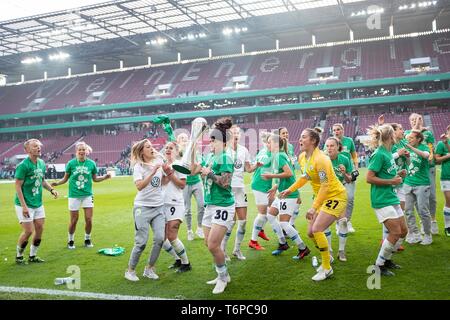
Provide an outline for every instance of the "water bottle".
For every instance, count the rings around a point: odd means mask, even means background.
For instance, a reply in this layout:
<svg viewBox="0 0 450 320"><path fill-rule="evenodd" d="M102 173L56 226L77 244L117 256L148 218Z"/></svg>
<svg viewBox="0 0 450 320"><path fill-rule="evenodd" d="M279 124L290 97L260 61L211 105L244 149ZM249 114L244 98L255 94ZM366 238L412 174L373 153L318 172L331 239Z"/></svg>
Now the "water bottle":
<svg viewBox="0 0 450 320"><path fill-rule="evenodd" d="M55 278L54 283L56 285L60 285L73 282L74 279L70 278L72 277L67 277L65 278Z"/></svg>
<svg viewBox="0 0 450 320"><path fill-rule="evenodd" d="M313 256L312 261L312 266L315 268L317 268L319 264L318 261L317 257L315 256Z"/></svg>

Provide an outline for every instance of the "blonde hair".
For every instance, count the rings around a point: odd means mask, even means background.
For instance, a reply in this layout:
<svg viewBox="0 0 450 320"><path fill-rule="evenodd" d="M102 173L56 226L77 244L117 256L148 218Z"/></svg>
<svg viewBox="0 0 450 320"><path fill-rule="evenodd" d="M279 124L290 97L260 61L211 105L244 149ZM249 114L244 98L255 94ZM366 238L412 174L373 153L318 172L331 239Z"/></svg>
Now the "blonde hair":
<svg viewBox="0 0 450 320"><path fill-rule="evenodd" d="M342 129L342 131L344 131L344 127L342 123L336 123L331 126L333 127L338 127Z"/></svg>
<svg viewBox="0 0 450 320"><path fill-rule="evenodd" d="M179 159L181 158L183 154L181 150L180 152L180 148L178 144L174 141L169 141L164 145L163 149L166 149L168 145L173 144L175 148L175 159Z"/></svg>
<svg viewBox="0 0 450 320"><path fill-rule="evenodd" d="M75 151L79 151L78 150L81 146L85 146L84 147L86 151L86 155L88 155L93 152L93 150L87 143L83 141L80 141L75 144Z"/></svg>
<svg viewBox="0 0 450 320"><path fill-rule="evenodd" d="M377 125L371 126L367 129L367 133L371 138L367 143L367 144L371 149L375 149L382 145L386 145L386 143L390 140L391 140L393 144L395 140L394 137L394 130L392 126L387 124L386 124L379 126Z"/></svg>
<svg viewBox="0 0 450 320"><path fill-rule="evenodd" d="M137 163L144 164L145 160L143 156L143 151L144 147L147 142L151 144L151 143L148 139L144 139L133 143L131 150L131 154L130 158L131 166L133 166Z"/></svg>
<svg viewBox="0 0 450 320"><path fill-rule="evenodd" d="M30 144L34 142L38 144L39 146L43 146L43 145L40 141L40 140L33 138L31 139L30 139L26 141L25 141L23 146L26 151L28 151L28 148Z"/></svg>

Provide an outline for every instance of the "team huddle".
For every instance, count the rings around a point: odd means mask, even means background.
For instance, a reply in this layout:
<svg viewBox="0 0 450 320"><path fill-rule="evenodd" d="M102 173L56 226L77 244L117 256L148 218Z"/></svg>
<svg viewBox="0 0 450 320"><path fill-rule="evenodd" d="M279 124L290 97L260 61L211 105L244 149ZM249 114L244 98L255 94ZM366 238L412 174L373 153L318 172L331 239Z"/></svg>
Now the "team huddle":
<svg viewBox="0 0 450 320"><path fill-rule="evenodd" d="M155 266L162 248L175 259L171 267L180 273L192 270L186 247L178 236L181 223L186 220L188 242L196 236L203 238L215 264L217 276L206 284L214 285L213 294L223 293L231 279L227 269L227 244L233 229L237 225L232 255L240 261L245 260L241 247L246 231L248 198L245 190L244 173L252 173L251 187L258 212L254 221L248 246L255 251L265 250L258 238L269 240L263 228L268 221L280 244L271 255L280 255L289 248L288 239L299 249L293 259L302 260L312 252L305 242L306 236L320 252L321 262L311 280L322 281L333 275L334 254L331 245L331 226L335 221L339 244L337 259L343 262L347 261L346 248L347 234L355 231L351 223L358 170L358 159L353 140L345 136L343 124L333 124L333 136L323 141L323 150L319 149L323 133L320 128L305 129L299 138L300 156L296 156L286 128L261 134L261 146L253 162L247 147L240 144L242 130L228 118L221 118L214 123L207 133L209 140L207 151L203 152L184 134L177 135L176 141L170 141L158 152L147 138L134 143L131 149L131 160L134 184L137 190L133 207L135 238L125 276L126 280L137 281L136 268L152 230L153 242L150 254L142 276L152 279L158 279ZM401 268L392 259L393 253L403 249L403 242L432 245L434 235L439 232L436 220L436 195L435 164L441 164L441 189L445 196L444 215L446 237L450 235L450 124L435 147L433 133L423 126L423 117L413 113L410 117L411 130L405 131L399 123L386 124L382 115L377 124L368 128L368 145L373 152L370 158L366 180L371 185L370 200L378 220L383 226L383 240L375 264L384 276L394 276L392 270ZM15 208L22 230L17 246L16 263L21 264L45 262L36 255L41 242L45 216L42 200L42 188L46 188L56 199L58 192L53 188L69 181L69 193L68 206L70 214L67 249L75 249L75 233L80 208L85 209L85 247L92 247L91 231L94 205L92 183L107 180L111 175L97 176L96 163L88 158L91 149L84 141L76 144L76 157L67 163L64 178L50 184L44 178L45 164L40 158L42 144L36 139L30 139L23 144L29 156L17 166ZM194 144L194 152L189 157L189 175L174 169L187 150L187 144ZM302 208L301 188L309 182L314 193L311 208ZM308 222L307 235L300 235L295 226L295 221L299 214L299 206L304 212ZM191 196L196 198L198 219L196 233L192 230ZM33 236L28 262L22 257L32 234ZM417 224L415 209L420 218L421 228ZM296 167L300 173L296 179Z"/></svg>

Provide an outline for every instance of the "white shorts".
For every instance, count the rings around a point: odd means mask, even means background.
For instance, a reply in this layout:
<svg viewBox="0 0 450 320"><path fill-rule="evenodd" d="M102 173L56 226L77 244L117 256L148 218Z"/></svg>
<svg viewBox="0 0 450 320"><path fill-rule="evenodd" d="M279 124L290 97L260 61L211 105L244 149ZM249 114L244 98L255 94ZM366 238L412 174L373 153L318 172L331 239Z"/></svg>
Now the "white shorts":
<svg viewBox="0 0 450 320"><path fill-rule="evenodd" d="M166 222L175 220L179 220L182 222L184 218L185 212L185 206L182 204L164 204L163 209L164 214L166 219Z"/></svg>
<svg viewBox="0 0 450 320"><path fill-rule="evenodd" d="M45 211L43 206L41 206L37 208L28 208L29 212L29 218L25 218L23 215L23 211L21 206L19 206L15 205L15 209L17 217L18 217L19 223L28 222L33 222L34 220L41 219L45 218Z"/></svg>
<svg viewBox="0 0 450 320"><path fill-rule="evenodd" d="M93 208L94 206L93 200L93 196L86 196L88 197L80 198L69 198L68 206L70 211L79 211L81 207L82 208Z"/></svg>
<svg viewBox="0 0 450 320"><path fill-rule="evenodd" d="M393 206L389 206L377 209L374 209L378 219L379 223L383 223L385 221L389 219L395 219L404 216L403 210L401 209L400 205L391 205Z"/></svg>
<svg viewBox="0 0 450 320"><path fill-rule="evenodd" d="M253 193L255 198L255 202L257 206L262 205L268 206L269 204L268 194L266 193L255 190L253 190Z"/></svg>
<svg viewBox="0 0 450 320"><path fill-rule="evenodd" d="M398 188L396 188L394 189L398 197L401 202L405 202L406 201L405 192L403 186L402 186Z"/></svg>
<svg viewBox="0 0 450 320"><path fill-rule="evenodd" d="M245 188L235 187L232 188L232 189L235 199L235 206L236 208L247 207L248 205L247 195L245 192Z"/></svg>
<svg viewBox="0 0 450 320"><path fill-rule="evenodd" d="M211 205L207 205L205 211L202 222L202 226L209 228L214 224L220 225L229 228L230 225L234 218L235 211L235 207L234 205L226 207L217 206Z"/></svg>
<svg viewBox="0 0 450 320"><path fill-rule="evenodd" d="M441 191L450 191L450 180L441 180Z"/></svg>
<svg viewBox="0 0 450 320"><path fill-rule="evenodd" d="M283 199L275 198L271 206L279 210L279 214L286 214L292 216L294 212L298 211L298 209L297 198L289 198Z"/></svg>

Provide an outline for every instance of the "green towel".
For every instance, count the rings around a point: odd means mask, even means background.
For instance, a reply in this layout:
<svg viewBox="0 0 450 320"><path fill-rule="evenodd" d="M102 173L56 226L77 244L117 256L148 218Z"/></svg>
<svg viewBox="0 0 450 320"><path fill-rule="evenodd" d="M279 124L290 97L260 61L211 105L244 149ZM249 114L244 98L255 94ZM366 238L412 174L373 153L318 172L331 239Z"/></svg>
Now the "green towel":
<svg viewBox="0 0 450 320"><path fill-rule="evenodd" d="M98 253L110 256L116 256L121 255L125 252L125 248L121 247L115 247L111 248L105 248L98 250Z"/></svg>
<svg viewBox="0 0 450 320"><path fill-rule="evenodd" d="M157 124L162 124L163 128L168 135L169 139L169 141L176 141L176 139L173 133L173 129L170 123L170 118L166 115L160 115L155 118L151 121Z"/></svg>

